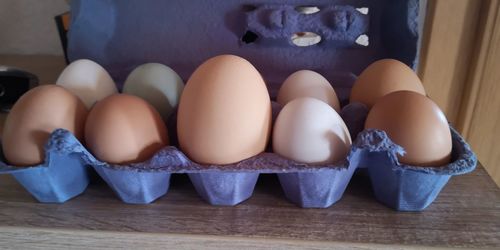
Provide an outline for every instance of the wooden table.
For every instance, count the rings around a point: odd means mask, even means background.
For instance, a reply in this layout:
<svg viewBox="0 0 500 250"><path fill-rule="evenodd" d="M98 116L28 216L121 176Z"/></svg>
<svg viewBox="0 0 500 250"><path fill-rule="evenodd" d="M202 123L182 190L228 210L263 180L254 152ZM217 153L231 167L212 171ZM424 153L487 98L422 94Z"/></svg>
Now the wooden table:
<svg viewBox="0 0 500 250"><path fill-rule="evenodd" d="M150 205L124 205L96 175L85 193L63 204L38 204L11 176L0 176L0 245L16 248L36 247L57 248L77 247L84 248L113 248L117 247L138 248L150 247L183 249L200 248L214 249L229 248L289 249L310 248L314 249L329 248L358 249L373 248L388 249L423 247L500 247L500 191L481 166L473 173L452 178L436 200L426 211L419 213L396 212L378 203L373 197L368 178L361 173L356 174L341 201L327 209L300 209L286 200L275 175L261 175L254 194L250 199L235 207L218 207L209 205L199 198L186 175L174 175L168 194Z"/></svg>

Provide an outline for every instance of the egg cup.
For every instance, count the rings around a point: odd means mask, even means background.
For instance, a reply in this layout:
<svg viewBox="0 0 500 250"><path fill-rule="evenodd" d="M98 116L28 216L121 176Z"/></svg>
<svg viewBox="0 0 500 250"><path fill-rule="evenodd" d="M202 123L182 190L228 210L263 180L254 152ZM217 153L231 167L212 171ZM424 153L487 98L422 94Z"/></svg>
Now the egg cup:
<svg viewBox="0 0 500 250"><path fill-rule="evenodd" d="M428 207L437 197L441 190L452 176L465 174L473 171L477 165L477 158L469 146L456 130L450 126L452 138L452 153L451 162L444 166L435 166L427 167L406 165L399 162L398 155L404 154L404 148L394 143L384 131L370 129L361 131L357 136L353 146L358 149L364 151L364 157L360 158L359 166L360 170L367 170L376 199L383 204L398 211L422 211ZM343 108L349 110L350 116L344 118L348 124L355 128L350 131L360 130L368 113L366 107L357 103L352 103Z"/></svg>
<svg viewBox="0 0 500 250"><path fill-rule="evenodd" d="M77 149L81 144L78 141L71 133L65 130L60 129L54 131L50 136L45 148L45 161L38 165L26 167L9 166L5 161L2 154L0 165L0 174L12 174L17 181L40 202L49 203L62 203L84 192L89 183L88 170L85 162L82 158Z"/></svg>

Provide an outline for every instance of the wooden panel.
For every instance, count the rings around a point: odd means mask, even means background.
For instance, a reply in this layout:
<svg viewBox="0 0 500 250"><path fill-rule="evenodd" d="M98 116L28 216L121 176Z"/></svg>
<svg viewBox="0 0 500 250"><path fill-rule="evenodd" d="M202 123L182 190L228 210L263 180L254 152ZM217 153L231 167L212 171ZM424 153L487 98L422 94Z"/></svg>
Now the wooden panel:
<svg viewBox="0 0 500 250"><path fill-rule="evenodd" d="M429 4L420 64L419 73L428 94L443 110L447 116L449 121L456 124L463 93L464 86L467 80L467 75L476 39L477 26L479 18L481 5L482 1L474 0L430 0Z"/></svg>
<svg viewBox="0 0 500 250"><path fill-rule="evenodd" d="M261 175L252 197L238 206L232 207L210 206L198 196L186 175L174 175L168 194L149 205L128 205L121 202L105 183L95 180L83 194L63 204L39 204L10 176L0 176L0 243L16 245L18 249L37 246L71 248L88 241L87 247L104 248L118 248L124 244L132 248L141 248L138 243L142 242L148 246L163 247L167 239L173 239L178 233L185 236L171 243L192 245L205 242L214 248L219 247L236 248L244 243L257 249L273 247L287 248L293 242L302 242L297 245L306 248L323 248L336 249L345 244L362 248L380 245L413 246L456 247L500 247L500 191L482 167L478 166L477 170L469 174L452 178L432 205L422 213L397 212L382 205L374 199L369 179L362 171L353 177L342 199L328 209L302 209L287 201L275 175ZM237 238L246 240L235 242ZM28 240L23 244L23 238Z"/></svg>
<svg viewBox="0 0 500 250"><path fill-rule="evenodd" d="M500 0L491 1L484 9L484 14L487 18L485 26L484 38L480 44L478 61L471 75L471 86L469 91L470 97L468 97L463 121L467 139L477 154L479 159L486 167L488 171L499 186L500 184L500 145L500 52Z"/></svg>
<svg viewBox="0 0 500 250"><path fill-rule="evenodd" d="M421 61L420 74L428 94L445 112L448 118L471 144L479 159L500 186L500 148L495 143L500 140L500 89L499 83L500 65L500 41L499 37L500 23L498 16L500 0L430 0L429 5L429 11L424 36Z"/></svg>
<svg viewBox="0 0 500 250"><path fill-rule="evenodd" d="M468 136L476 104L479 98L479 90L485 75L485 69L490 50L489 52L493 32L494 34L497 11L498 0L484 0L481 10L480 21L478 27L477 41L475 45L475 50L473 56L473 61L471 64L468 80L465 86L457 127L466 138Z"/></svg>

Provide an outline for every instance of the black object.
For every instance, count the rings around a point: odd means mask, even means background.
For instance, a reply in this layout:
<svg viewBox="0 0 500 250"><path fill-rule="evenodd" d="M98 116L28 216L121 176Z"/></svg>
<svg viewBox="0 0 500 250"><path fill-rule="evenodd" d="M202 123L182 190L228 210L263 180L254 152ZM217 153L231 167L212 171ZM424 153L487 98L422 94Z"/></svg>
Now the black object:
<svg viewBox="0 0 500 250"><path fill-rule="evenodd" d="M69 61L67 53L67 48L68 44L67 33L69 29L69 12L67 12L62 14L55 17L55 20L57 28L63 49L64 54L65 58L67 64L69 64Z"/></svg>
<svg viewBox="0 0 500 250"><path fill-rule="evenodd" d="M3 112L8 112L16 101L25 93L32 88L38 85L39 81L37 76L28 72L16 68L5 66L0 66L0 110Z"/></svg>

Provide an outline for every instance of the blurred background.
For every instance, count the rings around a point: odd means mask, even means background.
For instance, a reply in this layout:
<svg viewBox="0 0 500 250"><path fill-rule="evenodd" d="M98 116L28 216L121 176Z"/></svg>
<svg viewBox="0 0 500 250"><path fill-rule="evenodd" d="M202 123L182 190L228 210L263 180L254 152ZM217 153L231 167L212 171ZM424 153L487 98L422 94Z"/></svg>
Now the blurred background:
<svg viewBox="0 0 500 250"><path fill-rule="evenodd" d="M54 21L54 17L63 13L69 11L69 5L67 1L61 0L45 0L41 1L31 0L0 0L0 54L32 54L55 55L63 55L63 51L56 26Z"/></svg>
<svg viewBox="0 0 500 250"><path fill-rule="evenodd" d="M422 47L419 74L429 95L443 110L454 127L458 129L471 145L481 161L498 185L500 181L500 146L496 146L500 139L500 17L500 0L429 0ZM65 64L61 40L54 17L70 10L67 0L0 0L0 65L7 65L22 68L37 75L41 83L54 83ZM3 124L3 115L0 115L0 124Z"/></svg>

